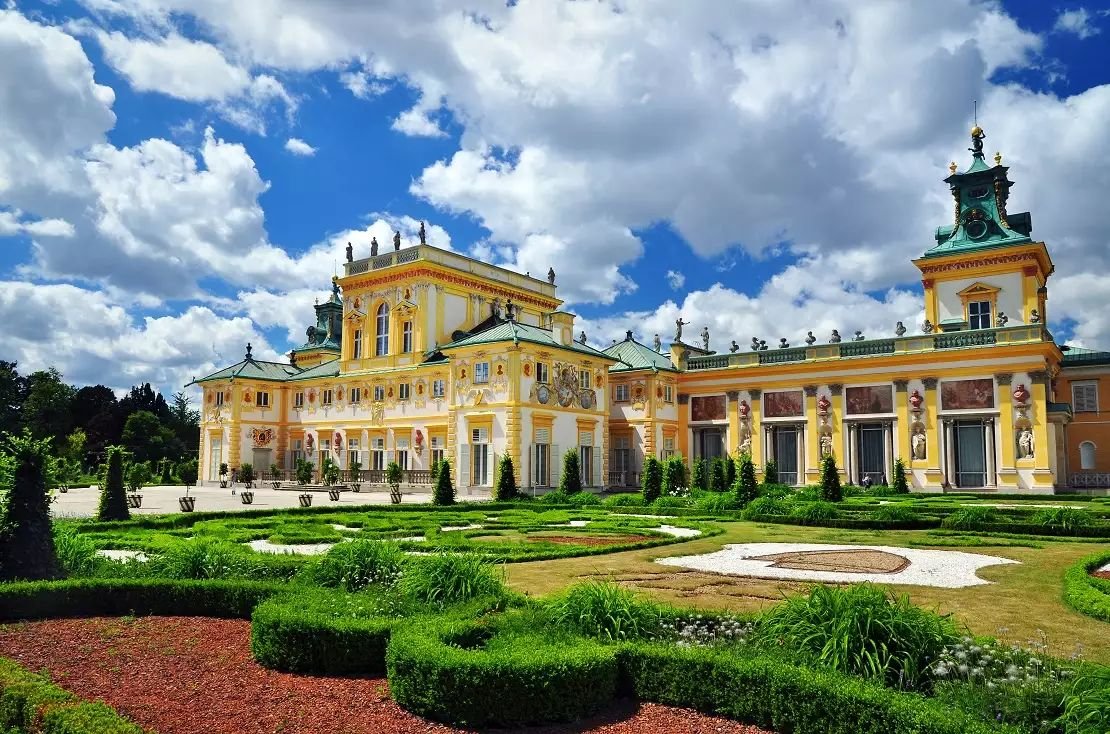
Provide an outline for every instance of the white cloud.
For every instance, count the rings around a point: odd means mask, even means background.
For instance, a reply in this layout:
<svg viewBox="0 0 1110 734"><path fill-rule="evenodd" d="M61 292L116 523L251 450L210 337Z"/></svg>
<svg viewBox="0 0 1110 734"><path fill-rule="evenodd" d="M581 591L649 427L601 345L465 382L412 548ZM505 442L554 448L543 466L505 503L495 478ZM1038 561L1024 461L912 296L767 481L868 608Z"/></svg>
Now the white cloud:
<svg viewBox="0 0 1110 734"><path fill-rule="evenodd" d="M242 94L251 84L251 75L247 70L229 63L220 50L211 44L188 39L174 33L158 40L130 38L119 32L99 32L96 36L104 52L106 61L129 81L132 87L139 91L155 91L184 100L198 102L220 101Z"/></svg>
<svg viewBox="0 0 1110 734"><path fill-rule="evenodd" d="M1100 29L1092 23L1092 15L1083 7L1075 9L1063 11L1057 16L1054 26L1055 32L1072 34L1083 40L1091 37L1100 33Z"/></svg>
<svg viewBox="0 0 1110 734"><path fill-rule="evenodd" d="M48 219L32 221L20 220L21 212L17 211L12 212L0 210L0 236L7 236L21 234L43 237L73 237L75 233L73 225L62 219Z"/></svg>
<svg viewBox="0 0 1110 734"><path fill-rule="evenodd" d="M679 290L683 288L686 279L684 274L675 270L668 270L665 276L669 286L673 290Z"/></svg>
<svg viewBox="0 0 1110 734"><path fill-rule="evenodd" d="M388 91L389 85L383 81L376 78L370 73L364 70L355 70L340 73L340 82L356 97L362 99L369 99L380 95Z"/></svg>
<svg viewBox="0 0 1110 734"><path fill-rule="evenodd" d="M317 152L316 148L304 141L298 138L291 138L286 141L284 148L288 151L298 156L312 156Z"/></svg>

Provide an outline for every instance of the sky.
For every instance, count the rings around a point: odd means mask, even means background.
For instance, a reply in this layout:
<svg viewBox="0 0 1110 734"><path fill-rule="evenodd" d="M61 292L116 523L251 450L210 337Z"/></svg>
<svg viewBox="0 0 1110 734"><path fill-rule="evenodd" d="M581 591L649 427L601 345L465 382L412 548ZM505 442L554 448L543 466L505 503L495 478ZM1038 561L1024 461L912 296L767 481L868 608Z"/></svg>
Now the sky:
<svg viewBox="0 0 1110 734"><path fill-rule="evenodd" d="M752 340L801 342L807 332L892 336L897 320L914 330L924 318L919 274L910 261L932 246L934 230L950 218L951 198L943 181L950 160L966 167L974 100L989 152L1000 151L1014 183L1009 210L1032 212L1033 236L1046 242L1057 267L1049 285L1048 323L1057 341L1110 349L1110 226L1110 0L1057 3L1052 0L683 0L375 0L56 0L0 0L0 359L18 361L21 372L56 366L70 382L125 388L147 380L166 392L242 358L248 341L256 358L277 359L304 340L314 300L326 296L348 240L363 258L373 235L385 245L398 228L408 246L425 220L429 242L524 273L557 272L558 293L595 346L604 347L630 329L647 344L657 332L666 344L680 315L696 334L706 325L717 350Z"/></svg>

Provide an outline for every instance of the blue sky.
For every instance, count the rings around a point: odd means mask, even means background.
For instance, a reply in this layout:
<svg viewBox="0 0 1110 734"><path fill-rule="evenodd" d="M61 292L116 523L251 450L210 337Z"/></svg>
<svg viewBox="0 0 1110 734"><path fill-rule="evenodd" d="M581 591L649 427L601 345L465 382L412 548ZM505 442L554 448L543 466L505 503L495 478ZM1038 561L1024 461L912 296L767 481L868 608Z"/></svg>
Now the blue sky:
<svg viewBox="0 0 1110 734"><path fill-rule="evenodd" d="M18 60L0 73L0 272L0 315L14 325L0 357L33 369L56 364L71 380L123 387L147 379L166 389L240 358L247 339L267 358L286 352L302 334L348 239L361 251L396 227L410 240L420 219L428 222L432 242L523 271L560 273L560 292L596 345L605 345L631 327L646 342L656 332L668 339L677 315L711 329L716 349L757 336L773 342L836 329L878 336L921 320L919 283L909 259L924 251L948 215L947 160L965 161L972 100L977 98L989 148L1002 150L1016 185L1011 210L1033 212L1034 235L1047 241L1058 267L1050 286L1050 324L1058 338L1110 349L1108 251L1100 213L1110 189L1104 162L1110 154L1110 2L835 3L722 4L500 2L274 2L228 5L210 0L11 1L0 15L0 54Z"/></svg>

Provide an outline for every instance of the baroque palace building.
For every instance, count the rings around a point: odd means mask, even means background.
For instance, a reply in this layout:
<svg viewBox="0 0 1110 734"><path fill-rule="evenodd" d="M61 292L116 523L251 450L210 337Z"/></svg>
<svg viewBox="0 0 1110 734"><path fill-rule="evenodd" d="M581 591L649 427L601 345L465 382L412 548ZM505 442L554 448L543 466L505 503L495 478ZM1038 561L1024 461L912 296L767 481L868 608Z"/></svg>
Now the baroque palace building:
<svg viewBox="0 0 1110 734"><path fill-rule="evenodd" d="M822 455L834 454L847 482L888 481L895 458L904 461L911 484L918 491L966 490L1037 493L1110 484L1110 423L1099 418L1110 405L1110 353L1058 346L1047 329L1047 282L1054 268L1045 243L1032 239L1030 213L1008 213L1008 167L984 160L982 129L972 129L972 162L963 172L952 162L947 182L953 197L953 218L935 232L935 244L913 262L922 273L925 321L910 332L900 321L888 337L806 335L804 346L753 339L749 349L732 342L727 352L711 352L707 328L694 345L683 340L683 319L668 350L627 337L600 351L575 334L574 315L561 310L553 270L539 280L426 244L422 225L419 245L403 248L396 233L392 250L357 260L348 244L344 275L334 279L330 299L316 305L316 322L285 364L256 360L248 346L245 360L195 381L203 388L200 458L202 480L217 480L220 463L289 471L301 457L320 467L327 456L344 469L357 459L366 482L380 482L387 462L398 461L410 485L431 485L431 462L448 457L461 494L488 491L500 456L511 455L519 486L539 493L558 484L564 453L577 451L586 487L633 487L646 456L707 458L748 452L759 469L774 459L782 482L801 485L818 481Z"/></svg>

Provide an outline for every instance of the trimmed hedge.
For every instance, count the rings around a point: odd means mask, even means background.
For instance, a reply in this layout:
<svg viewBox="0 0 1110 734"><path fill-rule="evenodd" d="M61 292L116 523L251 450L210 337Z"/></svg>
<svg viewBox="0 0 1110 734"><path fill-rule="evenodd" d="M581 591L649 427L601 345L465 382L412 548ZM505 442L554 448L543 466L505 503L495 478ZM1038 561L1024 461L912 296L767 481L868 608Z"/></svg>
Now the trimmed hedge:
<svg viewBox="0 0 1110 734"><path fill-rule="evenodd" d="M619 654L621 669L639 699L721 715L770 729L797 734L1018 734L1016 729L980 722L968 714L945 707L915 694L899 693L870 682L831 672L804 668L767 657L740 657L735 651L725 653L704 649L638 644L625 647Z"/></svg>
<svg viewBox="0 0 1110 734"><path fill-rule="evenodd" d="M0 731L23 732L35 732L41 734L143 734L143 730L117 713L105 704L84 701L54 684L45 677L29 672L13 661L0 658Z"/></svg>
<svg viewBox="0 0 1110 734"><path fill-rule="evenodd" d="M1064 575L1063 598L1067 605L1079 612L1105 622L1110 622L1110 582L1090 575L1092 571L1110 562L1110 549L1084 558L1068 569Z"/></svg>
<svg viewBox="0 0 1110 734"><path fill-rule="evenodd" d="M576 720L591 715L610 703L617 694L618 668L615 648L581 638L550 639L539 629L534 637L513 637L499 645L487 641L489 632L470 621L401 627L394 634L387 651L389 688L396 702L409 711L434 720L470 726L518 726L533 723Z"/></svg>
<svg viewBox="0 0 1110 734"><path fill-rule="evenodd" d="M885 521L874 519L860 519L840 517L820 520L813 520L809 518L790 515L755 515L748 518L752 522L805 526L812 526L849 529L874 530L915 530L940 528L940 520L926 518L921 518L905 521Z"/></svg>

